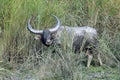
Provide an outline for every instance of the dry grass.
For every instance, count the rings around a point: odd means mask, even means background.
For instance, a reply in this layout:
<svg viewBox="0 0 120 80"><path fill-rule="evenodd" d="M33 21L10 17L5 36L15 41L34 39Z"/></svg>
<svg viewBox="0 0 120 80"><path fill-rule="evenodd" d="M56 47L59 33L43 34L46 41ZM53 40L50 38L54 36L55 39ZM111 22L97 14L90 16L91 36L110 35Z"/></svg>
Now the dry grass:
<svg viewBox="0 0 120 80"><path fill-rule="evenodd" d="M29 80L33 79L37 80L41 79L42 80L59 80L63 79L68 80L72 79L73 80L80 80L80 79L84 80L93 79L97 80L103 78L104 80L109 79L120 79L119 75L120 61L120 48L119 50L120 42L120 1L118 0L70 0L72 1L64 0L49 0L51 1L45 0L0 0L0 45L0 79L2 80L6 79L7 80L16 80L16 79L20 80L24 80L28 79ZM90 69L85 68L84 63L81 63L86 61L86 59L83 53L79 56L74 54L70 51L63 52L62 50L58 48L58 52L54 53L52 53L53 48L47 48L43 46L37 41L34 40L34 35L29 33L29 32L26 27L28 19L32 16L34 16L38 19L35 23L36 26L33 28L39 29L50 28L55 22L51 16L49 14L53 14L59 17L60 20L62 25L73 26L79 26L88 25L93 27L97 29L99 33L99 37L100 45L99 51L102 55L102 59L105 65L101 67L95 67L98 66L96 60L93 61L94 67L91 66ZM92 76L93 73L93 75L97 74L98 73L97 77ZM99 74L101 74L100 78ZM106 74L109 73L111 74ZM113 76L111 75L114 74Z"/></svg>

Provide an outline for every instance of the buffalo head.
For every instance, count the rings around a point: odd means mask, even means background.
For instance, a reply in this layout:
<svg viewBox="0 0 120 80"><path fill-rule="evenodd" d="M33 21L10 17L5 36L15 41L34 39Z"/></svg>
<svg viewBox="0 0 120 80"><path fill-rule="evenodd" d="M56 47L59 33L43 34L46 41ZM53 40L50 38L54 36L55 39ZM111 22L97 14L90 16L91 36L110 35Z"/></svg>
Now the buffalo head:
<svg viewBox="0 0 120 80"><path fill-rule="evenodd" d="M57 20L57 23L55 27L50 29L38 30L33 29L30 23L31 21L31 17L28 21L28 26L27 27L29 31L35 34L38 34L39 36L39 38L44 45L49 46L53 43L53 37L55 36L53 36L58 29L59 29L60 25L60 21L55 15L51 15Z"/></svg>

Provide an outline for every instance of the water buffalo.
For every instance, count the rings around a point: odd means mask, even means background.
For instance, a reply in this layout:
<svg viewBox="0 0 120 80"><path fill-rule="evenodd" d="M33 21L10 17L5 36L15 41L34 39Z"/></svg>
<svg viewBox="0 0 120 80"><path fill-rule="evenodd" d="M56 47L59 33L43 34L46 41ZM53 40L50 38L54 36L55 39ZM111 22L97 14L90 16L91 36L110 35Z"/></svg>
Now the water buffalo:
<svg viewBox="0 0 120 80"><path fill-rule="evenodd" d="M30 23L31 23L31 17L28 21L28 25L27 27L29 31L35 34L38 34L39 36L39 38L44 45L47 46L55 45L59 45L63 47L64 47L63 45L70 47L73 51L74 50L75 53L80 53L78 52L84 51L88 57L87 66L88 68L90 65L91 61L93 57L93 49L94 51L96 47L98 47L97 33L96 29L93 28L88 26L78 27L74 27L62 26L60 25L60 21L57 16L53 15L52 15L57 21L57 23L55 27L50 29L38 30L33 29ZM97 54L99 62L100 62L100 65L102 65L102 60L101 62L100 54Z"/></svg>

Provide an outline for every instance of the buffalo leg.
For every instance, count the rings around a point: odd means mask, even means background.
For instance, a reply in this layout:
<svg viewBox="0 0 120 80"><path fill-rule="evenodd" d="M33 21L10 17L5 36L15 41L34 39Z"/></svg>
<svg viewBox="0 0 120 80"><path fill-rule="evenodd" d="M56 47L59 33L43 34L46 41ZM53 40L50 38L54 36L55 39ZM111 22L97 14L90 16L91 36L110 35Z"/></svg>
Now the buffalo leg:
<svg viewBox="0 0 120 80"><path fill-rule="evenodd" d="M92 52L91 50L86 50L86 56L88 57L87 66L88 68L90 65L93 57Z"/></svg>
<svg viewBox="0 0 120 80"><path fill-rule="evenodd" d="M88 56L87 67L89 67L91 63L93 56L94 55L90 54Z"/></svg>
<svg viewBox="0 0 120 80"><path fill-rule="evenodd" d="M100 54L97 55L100 65L102 65L102 61L100 55Z"/></svg>

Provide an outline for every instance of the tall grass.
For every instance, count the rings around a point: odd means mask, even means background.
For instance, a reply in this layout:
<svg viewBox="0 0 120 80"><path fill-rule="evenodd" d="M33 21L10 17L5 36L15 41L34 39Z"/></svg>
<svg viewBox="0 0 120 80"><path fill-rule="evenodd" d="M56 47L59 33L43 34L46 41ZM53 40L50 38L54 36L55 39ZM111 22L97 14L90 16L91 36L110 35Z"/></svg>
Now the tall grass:
<svg viewBox="0 0 120 80"><path fill-rule="evenodd" d="M78 56L68 50L69 51L63 52L61 49L54 47L59 51L54 53L51 51L55 48L47 48L37 41L33 39L35 35L34 34L30 34L26 27L27 27L27 22L30 17L33 16L36 18L35 22L33 23L35 29L43 29L52 27L55 23L54 19L49 15L53 14L57 16L58 16L61 22L61 25L74 26L81 26L88 25L93 27L97 29L99 33L100 48L99 51L101 53L103 62L107 65L107 69L111 69L111 67L115 67L118 66L118 69L120 65L119 60L120 62L120 48L119 50L120 42L120 1L118 0L70 0L72 1L66 0L0 0L0 52L0 75L6 75L10 75L10 79L16 79L18 78L22 80L33 78L34 79L43 79L47 80L66 79L71 80L69 79L79 80L81 79L86 80L92 76L88 76L90 71L84 67L84 65L85 64L81 63L86 61L86 59L83 54L85 53L83 53ZM9 74L9 70L11 70L11 73L13 73L17 75L13 75ZM3 77L0 79L9 79L1 76L0 77ZM101 76L105 79L107 79L106 76ZM104 72L104 68L101 68L103 69L99 70ZM114 79L118 79L118 76L117 78L113 77ZM18 70L19 72L15 71Z"/></svg>

